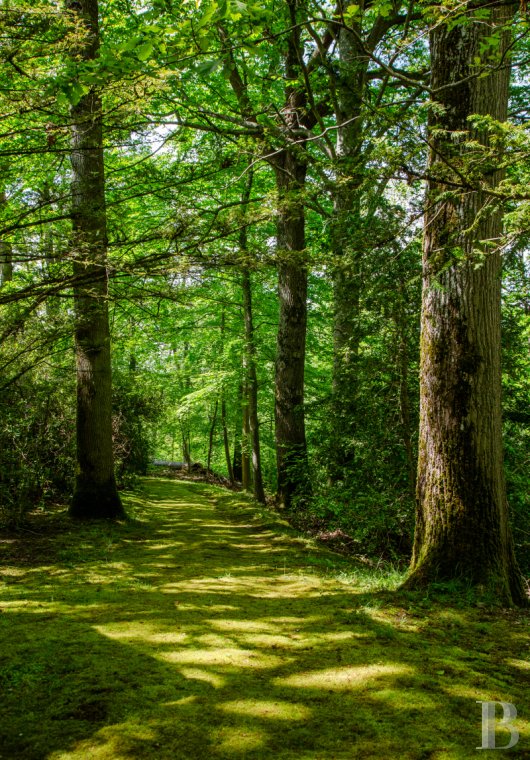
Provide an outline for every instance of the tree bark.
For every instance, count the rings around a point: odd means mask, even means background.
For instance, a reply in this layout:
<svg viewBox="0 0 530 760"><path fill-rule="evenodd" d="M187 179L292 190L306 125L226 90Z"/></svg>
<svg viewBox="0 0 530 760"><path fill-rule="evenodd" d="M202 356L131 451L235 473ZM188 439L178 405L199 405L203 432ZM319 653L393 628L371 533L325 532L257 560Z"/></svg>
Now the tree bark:
<svg viewBox="0 0 530 760"><path fill-rule="evenodd" d="M307 270L305 246L305 216L302 195L306 174L306 164L296 154L295 149L284 149L278 159L275 168L278 196L278 212L277 229L279 318L275 375L275 410L278 495L280 504L286 508L290 508L293 497L305 497L310 491L308 472L304 406L304 375L307 317Z"/></svg>
<svg viewBox="0 0 530 760"><path fill-rule="evenodd" d="M307 113L307 91L299 84L303 51L301 43L298 10L303 7L295 0L287 0L292 27L286 42L284 61L285 71L284 104L282 115L286 146L271 161L275 172L277 196L277 239L279 318L275 374L275 426L278 500L281 506L290 509L294 497L304 499L311 491L308 469L304 401L304 377L307 319L307 255L305 249L305 217L304 196L307 168L305 149L292 132L304 123Z"/></svg>
<svg viewBox="0 0 530 760"><path fill-rule="evenodd" d="M502 231L500 213L487 207L487 197L470 181L466 153L470 153L459 133L468 130L470 114L487 114L499 120L506 119L509 73L504 56L509 43L509 29L515 6L483 3L468 5L459 24L436 23L431 32L432 89L437 106L431 109L429 128L431 149L424 238L420 397L421 401L416 530L409 587L421 587L437 580L464 579L502 604L523 604L527 598L515 560L508 522L501 433L500 330L500 281L501 265L498 243ZM502 28L498 65L490 66L483 57L492 51L486 39ZM480 176L481 183L495 185L503 175L490 167ZM484 142L486 137L475 130L470 137ZM461 191L454 191L454 183L463 182Z"/></svg>
<svg viewBox="0 0 530 760"><path fill-rule="evenodd" d="M304 417L304 373L307 308L307 276L305 246L305 220L303 197L306 173L306 160L298 131L300 125L310 129L315 122L313 113L308 122L307 91L300 83L303 78L304 52L300 37L301 24L298 16L305 12L304 4L296 0L287 0L284 7L287 12L290 29L285 39L284 66L284 104L278 120L285 141L282 150L267 144L264 134L259 136L266 158L275 171L278 201L277 224L279 319L275 376L275 401L276 445L279 503L288 508L295 495L302 497L311 492L307 469L307 451ZM239 70L228 45L229 38L225 29L219 26L220 35L226 54L226 73L238 102L242 117L255 119L247 85Z"/></svg>
<svg viewBox="0 0 530 760"><path fill-rule="evenodd" d="M72 516L79 518L114 518L123 516L124 512L116 487L112 443L111 376L110 336L108 314L107 243L101 101L97 91L92 88L71 110L72 128L72 252L74 276L75 334L77 376L77 468L76 484L70 511ZM97 59L99 45L98 0L77 0L67 5L68 10L77 17L85 34L79 45L78 53L83 62Z"/></svg>

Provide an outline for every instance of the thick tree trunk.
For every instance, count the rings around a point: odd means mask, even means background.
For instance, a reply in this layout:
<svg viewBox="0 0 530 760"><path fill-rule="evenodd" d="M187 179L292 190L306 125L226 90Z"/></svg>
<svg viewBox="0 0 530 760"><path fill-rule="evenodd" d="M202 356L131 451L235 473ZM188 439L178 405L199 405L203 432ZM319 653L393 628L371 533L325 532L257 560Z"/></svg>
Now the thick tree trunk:
<svg viewBox="0 0 530 760"><path fill-rule="evenodd" d="M252 287L249 269L243 266L242 275L243 308L244 314L247 361L248 408L249 414L249 428L251 443L251 448L253 483L253 490L254 496L260 503L265 503L265 494L263 484L261 464L258 407L258 389L256 365L256 354L252 308Z"/></svg>
<svg viewBox="0 0 530 760"><path fill-rule="evenodd" d="M75 279L74 294L76 324L75 333L77 376L77 457L78 467L75 490L71 507L72 516L80 518L120 518L124 513L116 487L112 443L111 375L110 341L108 312L106 208L105 210L101 101L96 91L89 91L72 110L72 219L73 225L72 252ZM78 16L86 35L80 44L79 55L85 61L94 60L98 55L99 37L97 0L77 0L68 5L69 11Z"/></svg>
<svg viewBox="0 0 530 760"><path fill-rule="evenodd" d="M407 585L415 588L437 580L461 578L490 594L497 602L521 604L526 600L523 584L515 562L507 514L501 433L500 372L500 256L497 246L501 232L501 219L497 212L488 209L485 193L467 187L453 193L451 182L459 183L466 174L466 149L457 133L469 129L468 115L485 113L501 120L506 118L509 72L501 57L507 48L514 6L483 3L468 6L465 19L457 25L436 24L431 32L432 88L439 107L431 109L429 173L433 178L429 184L425 225L421 352L421 414L417 490L418 508L412 570ZM480 57L491 52L485 39L503 27L498 67L484 68L485 77L481 75ZM480 181L495 184L502 175L485 170ZM474 139L486 139L476 132Z"/></svg>
<svg viewBox="0 0 530 760"><path fill-rule="evenodd" d="M275 409L278 493L280 504L288 509L294 496L305 497L310 491L308 472L304 406L304 374L307 316L307 269L305 247L305 218L302 194L305 182L306 164L298 158L294 149L285 149L278 158L275 167L278 196L278 216L277 227L279 318L275 379Z"/></svg>

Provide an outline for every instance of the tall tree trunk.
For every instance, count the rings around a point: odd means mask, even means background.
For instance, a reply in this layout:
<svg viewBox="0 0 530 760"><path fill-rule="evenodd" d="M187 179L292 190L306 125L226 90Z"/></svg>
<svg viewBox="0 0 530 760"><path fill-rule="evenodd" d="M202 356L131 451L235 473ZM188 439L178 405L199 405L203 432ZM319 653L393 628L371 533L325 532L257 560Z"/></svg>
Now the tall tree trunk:
<svg viewBox="0 0 530 760"><path fill-rule="evenodd" d="M277 227L279 318L275 378L275 411L278 495L280 504L289 509L294 496L304 497L310 490L308 471L304 405L304 375L307 315L307 269L305 247L305 216L302 196L306 174L306 164L297 155L295 149L288 148L282 151L275 164L275 169L278 197L278 214Z"/></svg>
<svg viewBox="0 0 530 760"><path fill-rule="evenodd" d="M116 487L112 443L111 366L109 321L108 317L107 244L101 101L97 91L91 90L71 110L72 128L72 251L74 262L75 339L77 374L77 470L76 484L70 511L72 516L80 518L111 518L124 516L124 512ZM97 58L99 45L98 0L76 0L67 4L68 10L77 17L85 35L79 45L78 53L82 60L89 62Z"/></svg>
<svg viewBox="0 0 530 760"><path fill-rule="evenodd" d="M468 4L459 24L436 23L431 32L432 89L436 103L430 114L429 182L425 222L420 385L421 410L417 494L418 503L415 539L409 587L420 587L436 580L463 578L502 603L525 603L525 589L515 561L507 512L501 432L500 365L500 282L501 264L498 246L502 221L497 211L488 209L485 193L466 186L456 192L453 186L466 176L466 147L458 133L469 129L468 117L472 114L486 114L500 120L506 119L509 75L504 56L509 42L509 30L515 5ZM492 52L487 40L504 27L500 36L499 67L484 59ZM486 169L480 181L495 185L503 175ZM484 141L485 135L472 131L472 138Z"/></svg>
<svg viewBox="0 0 530 760"><path fill-rule="evenodd" d="M297 0L286 0L284 8L287 12L290 28L285 40L284 65L284 103L278 123L284 134L284 148L279 151L266 144L263 134L259 136L265 156L275 171L278 201L277 223L279 319L275 376L275 403L276 447L279 503L289 508L294 495L303 497L311 491L308 475L304 414L304 373L307 307L307 276L305 248L305 219L303 195L305 184L307 162L298 130L302 125L310 130L315 123L313 112L309 119L308 94L303 85L304 51L300 36L302 25L300 16L307 17L304 3ZM225 48L226 62L225 71L239 104L242 118L255 119L246 81L241 75L229 45L229 38L225 29L219 26L220 37Z"/></svg>

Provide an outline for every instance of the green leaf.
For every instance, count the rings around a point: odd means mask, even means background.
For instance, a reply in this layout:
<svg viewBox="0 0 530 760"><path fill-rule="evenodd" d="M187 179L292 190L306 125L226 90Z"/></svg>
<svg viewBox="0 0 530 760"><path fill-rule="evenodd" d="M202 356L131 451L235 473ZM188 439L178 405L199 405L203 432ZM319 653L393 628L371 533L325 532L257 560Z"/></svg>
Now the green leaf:
<svg viewBox="0 0 530 760"><path fill-rule="evenodd" d="M129 52L135 49L141 42L142 38L138 36L134 36L118 46L118 50L121 52Z"/></svg>
<svg viewBox="0 0 530 760"><path fill-rule="evenodd" d="M74 82L74 83L64 86L63 91L63 95L67 100L70 105L75 106L79 103L83 96L89 92L89 87L85 86L78 82Z"/></svg>
<svg viewBox="0 0 530 760"><path fill-rule="evenodd" d="M348 6L347 7L344 13L345 20L346 19L353 19L359 15L360 13L360 6L357 4L352 4Z"/></svg>
<svg viewBox="0 0 530 760"><path fill-rule="evenodd" d="M197 65L195 71L200 75L208 75L213 73L221 67L223 63L223 58L218 59L205 61Z"/></svg>
<svg viewBox="0 0 530 760"><path fill-rule="evenodd" d="M154 45L150 42L146 42L136 47L136 53L140 61L146 61L150 58L152 53L154 49Z"/></svg>
<svg viewBox="0 0 530 760"><path fill-rule="evenodd" d="M212 2L207 8L204 14L200 20L198 24L198 29L202 28L210 23L213 19L218 10L218 5L216 2Z"/></svg>

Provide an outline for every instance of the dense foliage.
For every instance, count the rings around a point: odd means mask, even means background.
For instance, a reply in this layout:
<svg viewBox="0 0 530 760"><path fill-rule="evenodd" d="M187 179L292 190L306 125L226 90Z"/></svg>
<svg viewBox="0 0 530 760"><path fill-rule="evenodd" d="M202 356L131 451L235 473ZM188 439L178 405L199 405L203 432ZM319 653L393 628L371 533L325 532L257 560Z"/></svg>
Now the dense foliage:
<svg viewBox="0 0 530 760"><path fill-rule="evenodd" d="M252 489L252 388L256 389L263 481L270 495L277 489L275 410L278 329L284 316L278 300L277 273L291 265L308 276L304 401L309 486L295 492L290 508L298 522L316 533L341 531L356 552L402 561L412 547L417 447L421 280L421 216L428 145L426 123L429 106L427 28L458 13L451 3L422 7L385 0L355 5L273 0L267 3L100 2L101 46L93 61L79 54L86 33L73 11L40 0L5 4L0 14L2 144L0 150L1 378L0 491L2 516L13 523L30 508L70 498L75 472L75 369L73 355L73 290L80 272L72 269L70 164L72 113L93 90L102 98L110 326L113 351L113 438L116 473L121 484L146 471L152 458L199 462ZM506 171L495 202L506 218L504 253L503 358L506 476L520 561L527 556L530 378L529 342L529 260L526 245L528 152L527 21L515 20L510 122L485 124L491 135L487 148L470 138L462 182L471 188L487 162L504 162ZM278 220L289 221L297 212L303 216L305 238L299 251L278 247ZM303 168L303 181L282 189L279 155ZM252 334L246 333L248 292L252 300ZM497 41L492 37L482 58L494 60Z"/></svg>

